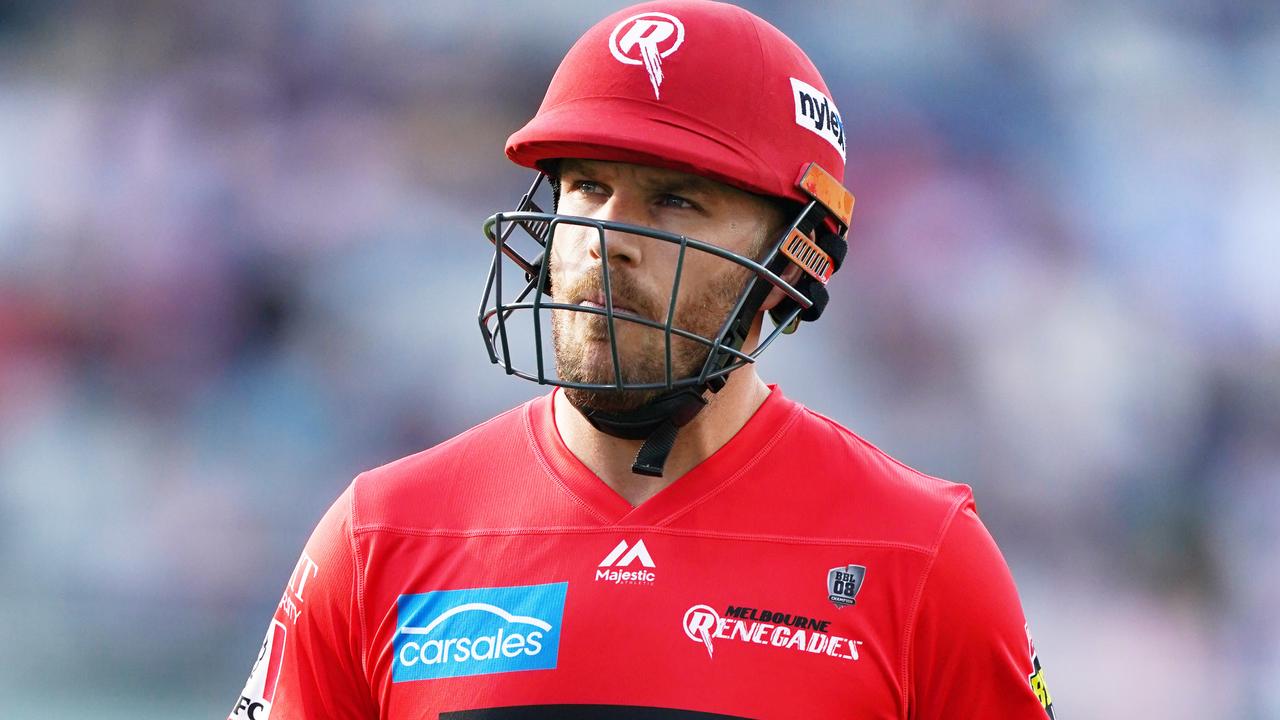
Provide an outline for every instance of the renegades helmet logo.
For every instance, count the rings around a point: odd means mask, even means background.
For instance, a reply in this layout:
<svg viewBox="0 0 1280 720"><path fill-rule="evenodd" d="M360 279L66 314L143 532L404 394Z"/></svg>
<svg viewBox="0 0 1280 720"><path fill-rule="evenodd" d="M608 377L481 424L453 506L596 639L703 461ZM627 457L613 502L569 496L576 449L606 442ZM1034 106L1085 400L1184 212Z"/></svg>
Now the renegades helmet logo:
<svg viewBox="0 0 1280 720"><path fill-rule="evenodd" d="M843 180L847 149L844 124L830 89L803 50L773 25L742 8L727 3L704 0L653 0L620 10L596 23L573 44L556 70L536 115L506 141L506 155L518 164L539 171L566 157L638 164L692 173L757 194L789 199L804 207L813 199L796 180L814 162L838 184Z"/></svg>
<svg viewBox="0 0 1280 720"><path fill-rule="evenodd" d="M660 99L660 86L663 80L661 60L675 52L683 42L685 30L680 20L672 15L660 12L646 12L629 17L616 25L609 38L610 50L615 59L624 64L645 66L657 99Z"/></svg>

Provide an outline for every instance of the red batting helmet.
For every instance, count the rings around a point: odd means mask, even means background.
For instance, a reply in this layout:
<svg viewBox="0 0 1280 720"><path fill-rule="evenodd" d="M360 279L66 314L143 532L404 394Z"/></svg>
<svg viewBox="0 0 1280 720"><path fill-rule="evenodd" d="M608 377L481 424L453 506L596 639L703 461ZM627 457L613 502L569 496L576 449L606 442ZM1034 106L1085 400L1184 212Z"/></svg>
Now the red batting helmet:
<svg viewBox="0 0 1280 720"><path fill-rule="evenodd" d="M774 26L738 7L706 0L656 0L619 11L586 31L564 58L535 117L507 140L506 153L513 161L541 172L515 212L494 214L484 227L496 250L478 320L492 361L509 373L541 383L601 391L666 391L637 411L612 413L579 408L596 429L621 437L647 438L633 468L638 473L660 475L676 433L705 403L706 390L719 391L730 372L752 361L781 333L793 330L800 320L816 320L828 300L825 285L842 260L854 197L842 186L846 153L844 126L825 82L805 54ZM753 193L792 201L798 215L761 258L750 258L686 237L635 225L543 212L533 199L545 175L556 175L555 161L567 158L625 162L697 174ZM711 254L747 269L752 274L718 333L711 338L674 326L674 301L664 321L625 315L615 318L611 300L606 231L633 234L679 245L682 258L686 250ZM597 313L606 317L613 361L613 382L577 382L547 373L543 359L542 311ZM605 305L604 309L558 302L551 298L547 257L558 224L593 227L599 235ZM649 326L665 333L666 378L623 379L616 340L615 320ZM522 310L533 317L535 370L519 369L512 361L508 317ZM672 336L706 346L708 354L700 372L688 377L676 376L671 365ZM769 312L779 325L750 352L742 350L767 295L777 287L787 298ZM515 263L525 275L514 300L503 296L503 258ZM514 247L516 229L523 229L536 243L532 254ZM790 284L781 278L790 262L802 268L802 280ZM675 294L682 275L678 265L671 294Z"/></svg>
<svg viewBox="0 0 1280 720"><path fill-rule="evenodd" d="M535 117L507 140L506 155L521 166L546 169L544 161L567 158L619 161L662 167L708 177L750 192L808 203L812 196L797 187L797 180L810 163L816 163L840 183L844 176L846 141L841 117L819 72L800 48L773 25L737 6L703 0L658 0L623 9L593 26L573 45L559 67Z"/></svg>

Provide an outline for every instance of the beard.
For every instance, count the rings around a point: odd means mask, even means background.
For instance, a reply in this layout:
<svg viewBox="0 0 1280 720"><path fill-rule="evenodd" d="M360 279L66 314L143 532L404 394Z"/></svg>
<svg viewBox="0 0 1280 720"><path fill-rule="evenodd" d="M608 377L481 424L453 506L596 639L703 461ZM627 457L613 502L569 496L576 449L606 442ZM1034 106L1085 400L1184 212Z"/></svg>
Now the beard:
<svg viewBox="0 0 1280 720"><path fill-rule="evenodd" d="M553 341L558 375L563 380L578 383L611 384L615 382L608 318L604 315L572 310L555 310L552 314ZM615 312L613 323L623 384L665 383L667 375L664 331L626 319ZM721 272L694 297L679 305L672 323L674 327L714 341L750 274L745 268L734 265L732 271ZM641 408L668 391L663 388L648 390L597 390L564 388L566 399L581 412L625 413ZM626 306L642 317L660 322L665 321L668 299L661 303L644 295L627 274L614 271L610 278L615 306ZM671 376L674 381L699 375L708 357L710 346L673 334L671 338ZM593 272L583 276L557 294L561 302L603 291L602 274Z"/></svg>

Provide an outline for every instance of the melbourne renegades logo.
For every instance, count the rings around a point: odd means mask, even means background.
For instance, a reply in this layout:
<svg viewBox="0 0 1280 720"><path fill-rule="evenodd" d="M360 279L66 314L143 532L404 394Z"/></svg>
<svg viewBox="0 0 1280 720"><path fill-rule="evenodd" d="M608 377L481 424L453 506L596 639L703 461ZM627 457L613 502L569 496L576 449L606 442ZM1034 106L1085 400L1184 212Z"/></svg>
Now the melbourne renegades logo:
<svg viewBox="0 0 1280 720"><path fill-rule="evenodd" d="M615 27L609 38L610 51L619 62L630 65L643 65L648 72L655 94L655 98L660 99L659 89L664 77L661 65L662 59L674 53L684 41L684 28L680 20L670 14L658 12L647 12L627 18Z"/></svg>

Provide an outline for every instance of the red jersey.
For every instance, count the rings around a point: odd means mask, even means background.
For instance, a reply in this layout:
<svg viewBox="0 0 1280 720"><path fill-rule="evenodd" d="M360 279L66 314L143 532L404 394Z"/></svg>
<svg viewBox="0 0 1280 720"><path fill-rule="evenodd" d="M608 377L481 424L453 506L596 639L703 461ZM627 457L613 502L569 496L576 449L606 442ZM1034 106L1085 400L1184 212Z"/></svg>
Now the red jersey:
<svg viewBox="0 0 1280 720"><path fill-rule="evenodd" d="M565 446L554 424L552 395L542 396L436 447L358 476L320 522L293 572L233 718L382 718L393 720L796 718L920 719L957 718L1040 719L1053 715L1010 572L976 513L969 487L935 479L903 466L841 426L785 398L776 389L730 443L639 507L633 507L585 468Z"/></svg>

